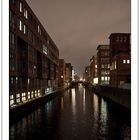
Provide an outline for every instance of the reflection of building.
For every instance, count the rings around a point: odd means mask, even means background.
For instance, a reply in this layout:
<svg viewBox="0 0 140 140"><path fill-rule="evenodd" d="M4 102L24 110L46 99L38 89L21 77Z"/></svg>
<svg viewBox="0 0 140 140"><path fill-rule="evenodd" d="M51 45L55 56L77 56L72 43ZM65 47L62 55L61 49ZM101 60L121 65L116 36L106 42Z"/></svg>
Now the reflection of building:
<svg viewBox="0 0 140 140"><path fill-rule="evenodd" d="M126 83L130 83L131 71L131 65L130 58L131 60L130 49L130 34L128 33L113 33L109 36L110 42L110 56L111 54L110 64L111 68L110 66L110 86L117 87L123 86Z"/></svg>
<svg viewBox="0 0 140 140"><path fill-rule="evenodd" d="M109 45L98 45L97 50L98 50L97 55L97 60L98 74L97 72L98 77L98 81L100 85L107 85L109 84L110 76L110 54Z"/></svg>
<svg viewBox="0 0 140 140"><path fill-rule="evenodd" d="M69 84L72 80L72 68L71 63L66 63L65 68L65 79L67 84Z"/></svg>
<svg viewBox="0 0 140 140"><path fill-rule="evenodd" d="M59 55L59 51L55 44L51 38L45 30L26 2L23 0L10 0L10 54L9 52L10 58L10 67L9 65L10 71L10 105L11 105L19 103L24 102L42 95L43 94L47 93L47 91L56 87L57 87L58 60Z"/></svg>
<svg viewBox="0 0 140 140"><path fill-rule="evenodd" d="M59 87L66 85L65 84L65 78L66 80L65 75L65 69L66 65L64 59L59 59L59 70L58 79L58 83Z"/></svg>
<svg viewBox="0 0 140 140"><path fill-rule="evenodd" d="M93 83L94 83L95 73L95 57L93 56L90 60L90 82Z"/></svg>

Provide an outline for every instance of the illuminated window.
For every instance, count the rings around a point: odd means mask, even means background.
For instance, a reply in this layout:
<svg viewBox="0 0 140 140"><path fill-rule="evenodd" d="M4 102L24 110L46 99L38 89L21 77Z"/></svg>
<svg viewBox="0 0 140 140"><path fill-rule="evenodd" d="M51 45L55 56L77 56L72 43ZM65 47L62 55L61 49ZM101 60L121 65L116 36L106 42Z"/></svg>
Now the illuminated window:
<svg viewBox="0 0 140 140"><path fill-rule="evenodd" d="M24 34L28 33L27 32L27 27L28 26L24 25Z"/></svg>
<svg viewBox="0 0 140 140"><path fill-rule="evenodd" d="M22 97L22 101L25 101L26 99L26 97Z"/></svg>
<svg viewBox="0 0 140 140"><path fill-rule="evenodd" d="M38 24L38 34L40 32L40 28Z"/></svg>
<svg viewBox="0 0 140 140"><path fill-rule="evenodd" d="M16 84L18 84L18 77L16 77Z"/></svg>
<svg viewBox="0 0 140 140"><path fill-rule="evenodd" d="M32 90L31 97L32 99L34 97L33 92Z"/></svg>
<svg viewBox="0 0 140 140"><path fill-rule="evenodd" d="M107 76L105 76L105 80L107 80Z"/></svg>
<svg viewBox="0 0 140 140"><path fill-rule="evenodd" d="M28 12L24 7L24 16L27 20L28 16Z"/></svg>
<svg viewBox="0 0 140 140"><path fill-rule="evenodd" d="M16 102L19 103L20 102L20 98L16 99Z"/></svg>
<svg viewBox="0 0 140 140"><path fill-rule="evenodd" d="M28 79L28 86L30 83L30 79ZM30 94L30 92L27 93Z"/></svg>
<svg viewBox="0 0 140 140"><path fill-rule="evenodd" d="M20 1L20 12L22 12L22 3Z"/></svg>
<svg viewBox="0 0 140 140"><path fill-rule="evenodd" d="M101 77L101 80L104 80L104 77Z"/></svg>
<svg viewBox="0 0 140 140"><path fill-rule="evenodd" d="M10 95L10 99L13 99L15 97L12 95Z"/></svg>
<svg viewBox="0 0 140 140"><path fill-rule="evenodd" d="M127 60L128 65L130 62L130 60Z"/></svg>
<svg viewBox="0 0 140 140"><path fill-rule="evenodd" d="M95 65L95 68L97 68L97 65Z"/></svg>
<svg viewBox="0 0 140 140"><path fill-rule="evenodd" d="M101 68L104 68L104 65L102 63Z"/></svg>
<svg viewBox="0 0 140 140"><path fill-rule="evenodd" d="M115 66L114 68L116 69L116 60L115 63L114 67Z"/></svg>
<svg viewBox="0 0 140 140"><path fill-rule="evenodd" d="M20 94L16 94L16 98L19 98L20 96Z"/></svg>
<svg viewBox="0 0 140 140"><path fill-rule="evenodd" d="M22 21L20 19L19 24L19 30L22 31Z"/></svg>
<svg viewBox="0 0 140 140"><path fill-rule="evenodd" d="M28 99L30 99L30 95L28 95Z"/></svg>
<svg viewBox="0 0 140 140"><path fill-rule="evenodd" d="M126 64L126 60L124 58L123 63L124 64Z"/></svg>
<svg viewBox="0 0 140 140"><path fill-rule="evenodd" d="M15 83L14 82L14 78L12 76L11 78L11 84Z"/></svg>
<svg viewBox="0 0 140 140"><path fill-rule="evenodd" d="M110 65L108 63L108 68L110 68Z"/></svg>
<svg viewBox="0 0 140 140"><path fill-rule="evenodd" d="M14 100L10 100L10 105L13 105L14 104Z"/></svg>
<svg viewBox="0 0 140 140"><path fill-rule="evenodd" d="M22 92L22 97L26 95L25 91L23 94Z"/></svg>

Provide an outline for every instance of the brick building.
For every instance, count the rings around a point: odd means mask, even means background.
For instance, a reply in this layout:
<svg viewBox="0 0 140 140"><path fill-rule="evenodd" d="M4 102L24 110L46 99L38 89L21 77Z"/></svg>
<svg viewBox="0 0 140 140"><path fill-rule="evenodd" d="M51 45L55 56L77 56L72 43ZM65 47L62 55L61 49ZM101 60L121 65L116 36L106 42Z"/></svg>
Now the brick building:
<svg viewBox="0 0 140 140"><path fill-rule="evenodd" d="M131 58L130 49L131 51L130 44L130 34L128 33L113 33L109 36L110 42L110 74L110 86L115 87L119 87L124 84L126 83L130 83L131 77Z"/></svg>
<svg viewBox="0 0 140 140"><path fill-rule="evenodd" d="M103 85L109 85L110 77L110 54L109 45L98 45L97 50L97 70L98 84Z"/></svg>
<svg viewBox="0 0 140 140"><path fill-rule="evenodd" d="M57 87L58 79L58 67L59 51L57 47L40 22L26 2L25 0L10 0L9 11L9 18L10 24L9 31L10 37L9 46L10 44L9 53L10 61L9 65L9 69L10 77L9 75L10 93L10 105L16 105L17 103L21 103L25 101L28 101L34 98L36 98L45 94L51 89L51 90Z"/></svg>

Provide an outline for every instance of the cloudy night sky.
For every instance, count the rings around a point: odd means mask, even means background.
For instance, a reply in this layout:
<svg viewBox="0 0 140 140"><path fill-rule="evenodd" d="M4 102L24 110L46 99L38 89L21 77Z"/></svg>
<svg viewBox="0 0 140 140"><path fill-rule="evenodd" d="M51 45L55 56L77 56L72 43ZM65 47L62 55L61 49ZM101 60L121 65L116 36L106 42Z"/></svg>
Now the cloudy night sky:
<svg viewBox="0 0 140 140"><path fill-rule="evenodd" d="M82 76L83 71L84 73L85 66L89 65L89 61L91 57L96 55L96 49L99 44L109 44L109 40L108 38L111 33L130 33L131 29L130 28L131 24L130 19L131 21L131 0L26 0L29 5L42 24L57 46L59 48L60 58L65 59L65 62L70 62L74 67L77 73Z"/></svg>

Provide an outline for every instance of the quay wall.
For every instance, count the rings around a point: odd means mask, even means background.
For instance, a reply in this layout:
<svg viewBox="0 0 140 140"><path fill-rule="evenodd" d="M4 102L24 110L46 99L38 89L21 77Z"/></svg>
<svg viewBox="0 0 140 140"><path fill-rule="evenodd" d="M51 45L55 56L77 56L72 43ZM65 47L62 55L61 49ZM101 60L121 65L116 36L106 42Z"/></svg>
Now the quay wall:
<svg viewBox="0 0 140 140"><path fill-rule="evenodd" d="M51 100L57 96L59 96L63 94L65 90L69 89L71 87L64 87L66 88L62 88L58 90L54 91L51 93L50 94L39 97L32 100L18 105L14 107L11 107L9 111L10 122L11 124L14 120L15 121L31 111L32 110L33 110L44 103L46 103L46 102Z"/></svg>
<svg viewBox="0 0 140 140"><path fill-rule="evenodd" d="M103 97L108 99L128 109L129 110L131 110L131 90L125 89L116 88L107 86L93 86L92 89L93 93L94 91L95 93L100 95L103 96Z"/></svg>

